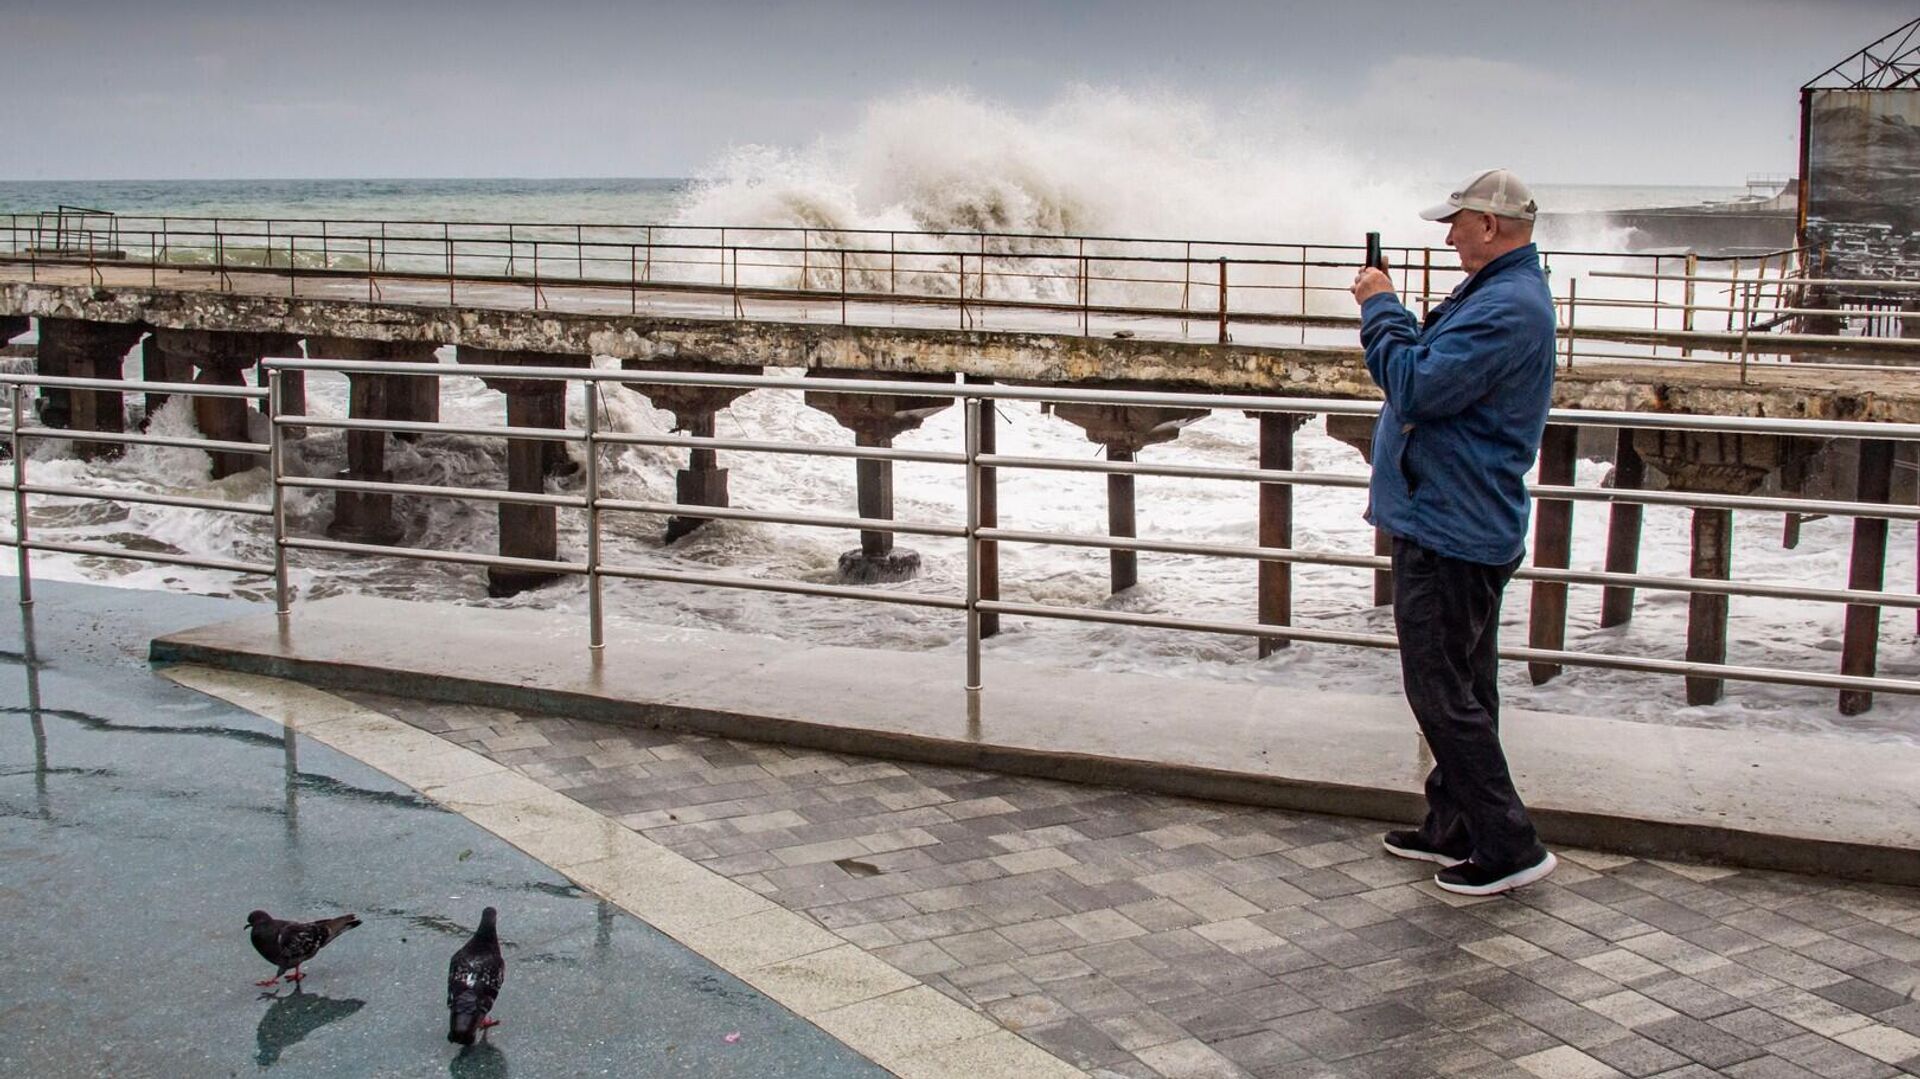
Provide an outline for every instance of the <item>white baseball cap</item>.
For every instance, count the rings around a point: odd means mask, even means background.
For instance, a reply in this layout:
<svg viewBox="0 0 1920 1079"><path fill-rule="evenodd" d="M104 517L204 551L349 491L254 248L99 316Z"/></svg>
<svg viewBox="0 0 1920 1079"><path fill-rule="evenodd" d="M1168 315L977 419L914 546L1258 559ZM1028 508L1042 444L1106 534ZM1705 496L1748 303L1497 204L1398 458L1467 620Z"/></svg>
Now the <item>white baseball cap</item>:
<svg viewBox="0 0 1920 1079"><path fill-rule="evenodd" d="M1537 206L1528 187L1506 168L1493 168L1476 173L1460 184L1445 201L1422 212L1420 217L1432 221L1443 221L1464 210L1482 212L1498 216L1530 221L1535 219Z"/></svg>

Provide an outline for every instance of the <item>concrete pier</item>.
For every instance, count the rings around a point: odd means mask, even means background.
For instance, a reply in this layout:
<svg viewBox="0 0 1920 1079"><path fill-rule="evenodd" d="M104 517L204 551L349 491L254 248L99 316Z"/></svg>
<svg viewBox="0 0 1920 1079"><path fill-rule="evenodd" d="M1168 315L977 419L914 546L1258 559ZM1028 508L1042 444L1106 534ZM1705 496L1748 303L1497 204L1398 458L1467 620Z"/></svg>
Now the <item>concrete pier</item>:
<svg viewBox="0 0 1920 1079"><path fill-rule="evenodd" d="M1329 415L1327 419L1327 429L1330 436L1355 448L1370 467L1373 461L1373 429L1375 421L1372 417ZM1373 603L1376 607L1389 606L1393 603L1393 577L1390 569L1377 569L1373 575ZM1391 536L1382 529L1374 528L1374 554L1379 557L1391 557Z"/></svg>
<svg viewBox="0 0 1920 1079"><path fill-rule="evenodd" d="M177 371L182 363L195 369L193 381L200 384L242 386L247 383L246 372L267 356L298 355L298 339L286 333L155 329L155 349L165 357L159 363ZM200 397L195 399L196 426L207 438L222 441L249 441L246 400L238 398ZM248 454L217 451L210 453L212 478L218 479L259 466L265 458Z"/></svg>
<svg viewBox="0 0 1920 1079"><path fill-rule="evenodd" d="M1259 468L1270 471L1291 471L1294 467L1294 436L1310 417L1300 414L1260 413L1255 415L1259 424ZM1291 548L1293 544L1293 496L1291 483L1261 484L1258 497L1258 540L1262 547ZM1263 625L1290 626L1292 622L1292 586L1291 563L1262 561L1257 572L1257 618ZM1261 638L1258 645L1258 656L1264 658L1292 643L1284 638Z"/></svg>
<svg viewBox="0 0 1920 1079"><path fill-rule="evenodd" d="M41 318L36 370L41 374L64 377L121 379L126 355L145 332L142 326L74 319ZM87 431L118 433L125 431L124 394L107 390L69 390L49 388L42 393L39 405L40 420L45 426ZM113 443L76 440L75 449L80 456L88 458L117 454L121 447Z"/></svg>
<svg viewBox="0 0 1920 1079"><path fill-rule="evenodd" d="M504 557L552 561L558 559L557 512L554 506L502 503L498 507L499 532L498 551ZM556 380L488 378L484 384L506 396L506 424L515 427L565 428L566 382ZM554 470L555 449L564 460L564 445L545 439L509 438L507 452L508 490L535 494L545 491L545 480ZM487 349L461 345L456 355L459 363L487 366L590 367L590 356ZM498 597L510 596L556 579L560 574L542 570L488 567L488 594Z"/></svg>
<svg viewBox="0 0 1920 1079"><path fill-rule="evenodd" d="M1103 445L1108 461L1131 462L1146 446L1175 440L1183 427L1207 415L1207 410L1076 404L1064 402L1053 407L1054 416L1080 427L1090 440ZM1134 475L1110 472L1107 477L1108 509L1108 535L1128 539L1137 536ZM1114 549L1110 551L1110 591L1117 595L1138 583L1137 551Z"/></svg>
<svg viewBox="0 0 1920 1079"><path fill-rule="evenodd" d="M421 413L417 383L437 391L438 379L349 373L349 416L359 419L429 422ZM405 531L393 514L392 494L337 491L334 495L334 517L327 527L327 535L344 541L386 545L398 542ZM308 357L358 361L405 362L427 365L435 363L436 344L429 342L384 341L316 336L305 341ZM347 467L336 475L343 480L390 483L394 477L384 464L389 434L383 431L346 431Z"/></svg>
<svg viewBox="0 0 1920 1079"><path fill-rule="evenodd" d="M1777 473L1798 474L1819 446L1814 440L1773 436L1641 430L1635 434L1635 449L1645 462L1665 475L1669 489L1732 495L1752 494ZM1700 508L1693 510L1690 576L1701 579L1725 580L1730 578L1732 518L1729 509ZM1719 664L1726 660L1727 595L1697 592L1690 594L1686 657L1691 662ZM1689 705L1715 704L1722 696L1724 680L1704 676L1686 678Z"/></svg>
<svg viewBox="0 0 1920 1079"><path fill-rule="evenodd" d="M1571 550L1572 502L1558 499L1540 499L1534 505L1533 565L1537 568L1568 569ZM1531 589L1529 646L1554 651L1564 649L1566 632L1567 586L1564 582L1534 581ZM1577 451L1577 429L1562 425L1548 425L1544 432L1538 458L1538 480L1541 485L1568 486L1573 485ZM1557 664L1534 662L1528 664L1531 681L1537 685L1556 677L1563 668Z"/></svg>
<svg viewBox="0 0 1920 1079"><path fill-rule="evenodd" d="M918 428L928 417L954 404L951 398L838 393L824 390L806 392L806 404L827 413L854 433L856 446L887 449L898 434ZM842 580L864 584L889 583L912 579L918 572L921 557L915 550L896 546L892 531L861 530L859 548L841 554L838 573ZM892 520L894 513L892 461L879 459L859 459L856 466L858 516L871 520ZM859 373L835 370L813 370L808 376L824 379L859 377ZM950 378L934 378L925 381L951 382ZM909 376L889 375L897 380Z"/></svg>
<svg viewBox="0 0 1920 1079"><path fill-rule="evenodd" d="M655 407L674 413L676 429L697 437L714 437L716 414L750 390L743 388L685 386L637 381L623 384L648 398ZM676 475L676 501L682 505L724 507L729 505L727 470L719 467L717 451L706 448L689 449L688 465ZM692 358L676 357L643 363L630 359L622 362L623 369L751 375L759 375L762 367L736 367ZM711 518L688 514L668 518L663 541L671 543L695 530Z"/></svg>

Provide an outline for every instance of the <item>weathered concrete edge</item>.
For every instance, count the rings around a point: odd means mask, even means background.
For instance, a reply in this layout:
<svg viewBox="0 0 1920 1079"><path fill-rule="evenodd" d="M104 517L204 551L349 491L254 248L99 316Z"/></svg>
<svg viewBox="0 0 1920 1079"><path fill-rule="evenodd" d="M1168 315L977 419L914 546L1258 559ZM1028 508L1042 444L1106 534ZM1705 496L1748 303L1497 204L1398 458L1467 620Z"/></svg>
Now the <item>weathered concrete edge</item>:
<svg viewBox="0 0 1920 1079"><path fill-rule="evenodd" d="M1423 796L1409 790L1252 775L1165 761L1043 751L668 704L363 664L264 655L164 637L152 640L148 656L153 663L191 663L339 688L495 707L560 714L601 722L639 725L749 741L770 741L828 752L872 756L1133 789L1178 796L1391 821L1415 820L1424 809ZM1920 887L1920 850L1608 814L1539 808L1532 812L1545 842L1666 860L1692 860Z"/></svg>

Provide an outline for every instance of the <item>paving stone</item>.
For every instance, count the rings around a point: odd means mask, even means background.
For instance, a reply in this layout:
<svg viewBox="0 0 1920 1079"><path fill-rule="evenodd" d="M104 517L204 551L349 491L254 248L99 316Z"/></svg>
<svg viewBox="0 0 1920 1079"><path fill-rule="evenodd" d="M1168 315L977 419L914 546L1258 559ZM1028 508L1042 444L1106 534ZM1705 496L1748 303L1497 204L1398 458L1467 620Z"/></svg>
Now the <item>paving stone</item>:
<svg viewBox="0 0 1920 1079"><path fill-rule="evenodd" d="M1428 867L1383 855L1374 823L590 722L362 695L373 706L489 756L837 933L843 939L1092 1074L1118 1079L1179 1075L1527 1078L1545 1075L1872 1079L1920 1070L1920 892L1567 849L1555 878L1498 900L1459 898L1433 888Z"/></svg>

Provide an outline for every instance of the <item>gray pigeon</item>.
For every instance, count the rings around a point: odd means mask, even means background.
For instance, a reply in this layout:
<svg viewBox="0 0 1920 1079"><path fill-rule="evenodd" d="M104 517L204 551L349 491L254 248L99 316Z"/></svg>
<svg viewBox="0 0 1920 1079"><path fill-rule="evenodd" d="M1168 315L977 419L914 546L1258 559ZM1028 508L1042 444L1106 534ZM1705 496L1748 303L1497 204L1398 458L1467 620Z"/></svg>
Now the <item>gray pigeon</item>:
<svg viewBox="0 0 1920 1079"><path fill-rule="evenodd" d="M447 1001L450 1014L448 1041L462 1045L473 1045L477 1034L499 1023L489 1016L505 977L505 963L496 929L496 909L490 906L484 909L479 927L468 941L454 954L449 964Z"/></svg>
<svg viewBox="0 0 1920 1079"><path fill-rule="evenodd" d="M276 975L254 984L264 987L274 986L289 969L294 972L284 980L297 983L305 976L300 967L312 959L320 950L347 930L363 923L353 914L311 922L296 922L276 919L263 910L253 910L247 917L252 945L262 957L276 966Z"/></svg>

